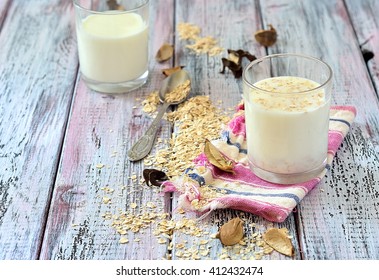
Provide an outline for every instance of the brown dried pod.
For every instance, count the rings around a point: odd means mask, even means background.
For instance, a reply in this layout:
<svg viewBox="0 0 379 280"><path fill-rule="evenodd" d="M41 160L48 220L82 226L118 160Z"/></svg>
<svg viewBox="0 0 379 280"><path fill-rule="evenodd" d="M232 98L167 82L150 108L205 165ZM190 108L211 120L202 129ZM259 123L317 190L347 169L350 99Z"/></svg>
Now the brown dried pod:
<svg viewBox="0 0 379 280"><path fill-rule="evenodd" d="M178 66L170 68L162 69L162 73L166 76L168 76L184 68L184 66Z"/></svg>
<svg viewBox="0 0 379 280"><path fill-rule="evenodd" d="M205 144L204 149L204 153L207 157L209 162L213 165L222 170L227 172L234 173L233 169L234 167L233 161L227 159L207 138Z"/></svg>
<svg viewBox="0 0 379 280"><path fill-rule="evenodd" d="M162 45L158 51L155 58L159 62L163 62L169 59L173 56L174 52L174 46L166 43Z"/></svg>
<svg viewBox="0 0 379 280"><path fill-rule="evenodd" d="M118 4L119 3L115 0L107 0L107 4L110 10L125 10L123 6Z"/></svg>
<svg viewBox="0 0 379 280"><path fill-rule="evenodd" d="M367 63L368 61L374 57L374 53L371 51L364 49L362 49L362 54L365 62Z"/></svg>
<svg viewBox="0 0 379 280"><path fill-rule="evenodd" d="M294 253L294 248L287 234L288 234L288 230L285 228L280 229L276 228L271 228L266 231L262 236L264 241L271 247L275 250L282 254L292 257Z"/></svg>
<svg viewBox="0 0 379 280"><path fill-rule="evenodd" d="M270 29L266 30L258 30L254 35L256 40L262 45L266 47L272 46L276 41L277 39L277 33L275 29L270 23L269 25Z"/></svg>
<svg viewBox="0 0 379 280"><path fill-rule="evenodd" d="M222 225L216 237L219 238L223 245L229 246L234 245L238 243L243 239L244 235L243 224L244 222L238 217L235 218Z"/></svg>
<svg viewBox="0 0 379 280"><path fill-rule="evenodd" d="M228 68L232 71L233 74L236 79L241 77L242 75L243 69L241 65L239 65L232 61L228 59L224 58L222 58L223 69L222 70L220 73L224 74L225 73L225 69Z"/></svg>
<svg viewBox="0 0 379 280"><path fill-rule="evenodd" d="M245 56L250 62L256 59L256 57L248 52L241 49L237 50L233 50L229 49L227 50L228 54L228 59L226 58L222 58L223 69L220 73L224 74L225 72L225 68L229 68L232 72L235 78L240 78L242 75L243 69L242 64L242 60Z"/></svg>
<svg viewBox="0 0 379 280"><path fill-rule="evenodd" d="M161 186L162 182L168 180L168 178L164 172L159 170L153 169L144 169L143 172L143 176L147 185L149 186L152 185L157 186Z"/></svg>

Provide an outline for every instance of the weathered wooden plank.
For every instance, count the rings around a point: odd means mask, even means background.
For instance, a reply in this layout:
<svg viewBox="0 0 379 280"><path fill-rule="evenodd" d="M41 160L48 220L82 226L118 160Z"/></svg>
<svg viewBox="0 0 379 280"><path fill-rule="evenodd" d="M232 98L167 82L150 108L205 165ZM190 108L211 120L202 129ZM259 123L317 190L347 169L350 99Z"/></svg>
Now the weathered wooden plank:
<svg viewBox="0 0 379 280"><path fill-rule="evenodd" d="M164 76L160 72L161 67L167 66L170 62L159 66L153 59L155 53L163 42L172 42L173 34L173 20L174 8L173 1L161 0L163 1L151 1L150 44L151 59L150 64L151 75L147 85L130 93L118 95L105 95L88 90L81 79L78 83L69 122L47 224L44 241L41 252L41 259L160 259L166 257L167 243L161 244L153 233L158 220L154 219L155 223L142 230L135 232L128 230L124 236L130 241L125 244L119 244L120 236L111 226L113 217L123 211L129 211L135 213L164 213L170 210L169 196L161 196L158 189L148 187L140 181L143 169L143 162L130 163L127 158L127 151L132 145L146 130L152 119L142 111L141 102L151 91L157 90ZM169 139L170 125L162 120L162 127L157 137ZM149 208L149 202L154 204L157 208ZM104 214L109 215L111 219L103 219ZM139 219L135 216L134 221Z"/></svg>
<svg viewBox="0 0 379 280"><path fill-rule="evenodd" d="M299 221L299 234L303 257L309 259L378 259L379 245L377 237L379 233L378 212L379 169L378 154L378 115L379 111L378 100L363 60L348 14L342 1L284 1L261 1L262 13L265 25L271 23L278 31L278 43L270 50L274 53L279 52L300 52L318 57L330 64L334 72L334 89L332 103L340 105L352 104L357 107L358 115L349 134L338 153L330 172L317 188L308 195L300 205L298 213ZM370 18L370 13L365 16Z"/></svg>
<svg viewBox="0 0 379 280"><path fill-rule="evenodd" d="M379 89L379 55L378 51L379 41L379 24L377 20L379 8L379 2L374 0L354 1L348 0L345 1L349 16L352 22L354 30L358 39L359 44L362 50L365 50L373 52L374 56L372 59L367 62L367 66L376 89L377 93Z"/></svg>
<svg viewBox="0 0 379 280"><path fill-rule="evenodd" d="M72 36L73 27L71 9L71 3L64 1L11 1L0 35L0 162L0 259L37 259L40 250L49 201L55 177L62 141L71 101L77 67L77 60L75 52L75 43ZM7 1L1 1L1 8L7 7Z"/></svg>
<svg viewBox="0 0 379 280"><path fill-rule="evenodd" d="M227 57L227 49L244 49L259 57L265 55L265 48L260 46L255 40L253 34L261 28L261 21L258 1L202 1L178 1L177 9L176 22L188 22L201 27L201 36L211 36L219 40L219 44L226 50L219 56L196 55L184 47L188 42L176 40L176 45L179 50L177 58L178 64L185 65L193 78L192 84L193 86L192 95L209 95L215 105L225 109L235 107L242 99L242 79L236 79L228 69L224 75L219 73L222 68L221 57ZM248 249L249 245L253 243L253 233L262 233L269 227L287 227L292 235L296 253L295 258L300 258L300 252L297 246L295 221L292 215L281 225L271 223L257 216L239 211L227 210L217 210L204 219L200 220L197 225L206 233L198 237L178 232L174 234L174 244L172 254L172 259L181 259L186 256L185 252L192 250L198 250L198 256L202 259L213 259L228 258L232 259L253 258L258 257L254 254L262 250L258 246L253 249ZM213 239L209 236L216 233L221 225L237 216L245 221L245 232L249 240L245 246L235 246L223 247L218 239ZM264 259L285 259L278 252L263 256ZM174 212L175 220L181 220L184 216ZM187 213L184 217L197 218L194 214ZM175 210L177 203L177 196L173 200ZM184 248L180 246L176 247L177 244L185 244ZM207 244L202 244L203 240L209 240Z"/></svg>
<svg viewBox="0 0 379 280"><path fill-rule="evenodd" d="M0 2L0 29L1 31L2 24L4 20L10 4L11 2L11 0L5 0Z"/></svg>

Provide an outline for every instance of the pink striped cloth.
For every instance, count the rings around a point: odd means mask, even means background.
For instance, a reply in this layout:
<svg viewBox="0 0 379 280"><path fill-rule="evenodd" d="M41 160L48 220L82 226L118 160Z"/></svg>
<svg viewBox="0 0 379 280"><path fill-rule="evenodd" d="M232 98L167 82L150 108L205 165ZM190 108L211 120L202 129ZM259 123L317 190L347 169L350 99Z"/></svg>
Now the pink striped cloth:
<svg viewBox="0 0 379 280"><path fill-rule="evenodd" d="M224 155L235 162L234 173L227 173L210 164L206 156L202 153L195 159L196 167L187 170L183 176L173 181L167 181L163 183L166 192L179 192L178 207L188 211L194 211L206 215L212 211L218 209L227 208L245 211L258 215L272 222L283 222L298 204L320 181L326 173L339 147L347 133L356 115L355 107L348 106L332 106L330 111L329 134L328 159L326 169L318 176L302 184L282 185L270 183L259 178L252 173L249 168L247 158L245 121L243 104L240 104L236 114L222 133L220 138L212 142ZM216 195L209 195L209 190L214 190ZM201 190L206 185L208 194Z"/></svg>

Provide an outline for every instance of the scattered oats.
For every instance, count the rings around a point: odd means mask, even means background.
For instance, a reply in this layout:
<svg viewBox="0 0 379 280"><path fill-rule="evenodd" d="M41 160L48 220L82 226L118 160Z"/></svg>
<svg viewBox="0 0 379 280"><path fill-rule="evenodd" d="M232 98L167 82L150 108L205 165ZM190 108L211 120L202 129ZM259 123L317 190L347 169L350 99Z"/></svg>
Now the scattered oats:
<svg viewBox="0 0 379 280"><path fill-rule="evenodd" d="M96 163L96 168L100 169L104 167L105 165L101 163L97 164Z"/></svg>
<svg viewBox="0 0 379 280"><path fill-rule="evenodd" d="M136 238L135 237L134 242L140 242L142 240L140 238Z"/></svg>
<svg viewBox="0 0 379 280"><path fill-rule="evenodd" d="M167 239L163 238L159 238L158 241L159 244L163 244L167 243Z"/></svg>
<svg viewBox="0 0 379 280"><path fill-rule="evenodd" d="M150 202L147 202L146 206L149 208L156 208L157 207L154 203Z"/></svg>
<svg viewBox="0 0 379 280"><path fill-rule="evenodd" d="M135 203L131 203L130 206L130 208L135 209L137 206L137 204Z"/></svg>
<svg viewBox="0 0 379 280"><path fill-rule="evenodd" d="M207 249L208 250L204 250L200 251L200 255L203 256L203 257L208 255L210 251Z"/></svg>
<svg viewBox="0 0 379 280"><path fill-rule="evenodd" d="M120 230L117 230L117 232L121 235L126 235L127 233L128 232L124 229Z"/></svg>
<svg viewBox="0 0 379 280"><path fill-rule="evenodd" d="M217 238L218 233L213 233L215 234L211 234L210 237L213 239L217 239L218 237Z"/></svg>
<svg viewBox="0 0 379 280"><path fill-rule="evenodd" d="M151 92L146 99L142 101L143 108L142 109L145 113L149 113L150 114L156 111L158 104L160 103L159 98L158 91L153 91L155 92Z"/></svg>
<svg viewBox="0 0 379 280"><path fill-rule="evenodd" d="M208 240L200 240L199 244L200 243L202 245L204 245L208 243L210 241Z"/></svg>
<svg viewBox="0 0 379 280"><path fill-rule="evenodd" d="M178 249L181 249L185 247L184 243L178 243L178 245L177 243L175 247Z"/></svg>
<svg viewBox="0 0 379 280"><path fill-rule="evenodd" d="M74 224L74 223L70 225L73 227L77 227L78 225L79 224Z"/></svg>
<svg viewBox="0 0 379 280"><path fill-rule="evenodd" d="M111 198L107 197L103 197L102 202L103 200L104 205L105 204L111 203Z"/></svg>
<svg viewBox="0 0 379 280"><path fill-rule="evenodd" d="M119 241L120 244L125 244L129 242L129 240L127 238L123 237L121 237Z"/></svg>
<svg viewBox="0 0 379 280"><path fill-rule="evenodd" d="M217 45L217 40L210 36L204 37L200 37L201 28L193 24L187 23L179 23L178 28L179 36L180 40L188 40L194 43L185 46L198 54L207 54L211 56L218 55L222 53L224 49Z"/></svg>
<svg viewBox="0 0 379 280"><path fill-rule="evenodd" d="M223 52L223 48L219 47L217 44L217 40L210 36L205 37L196 39L194 43L192 44L186 45L186 49L187 48L191 50L197 54L208 54L211 56L219 55Z"/></svg>
<svg viewBox="0 0 379 280"><path fill-rule="evenodd" d="M192 40L196 40L198 37L201 31L200 27L197 26L193 24L187 23L180 23L178 24L178 28L179 38L182 40L187 40L191 39Z"/></svg>

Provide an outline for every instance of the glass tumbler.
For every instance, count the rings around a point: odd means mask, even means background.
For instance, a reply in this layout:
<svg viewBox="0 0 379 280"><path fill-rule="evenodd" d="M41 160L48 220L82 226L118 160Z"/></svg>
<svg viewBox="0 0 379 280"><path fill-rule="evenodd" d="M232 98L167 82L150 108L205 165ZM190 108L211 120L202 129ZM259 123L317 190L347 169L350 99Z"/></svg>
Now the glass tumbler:
<svg viewBox="0 0 379 280"><path fill-rule="evenodd" d="M90 1L80 0L73 0L76 18L76 30L80 68L83 79L89 88L100 92L113 93L120 93L129 91L137 88L143 85L147 81L148 75L148 54L149 20L149 0Z"/></svg>
<svg viewBox="0 0 379 280"><path fill-rule="evenodd" d="M325 169L327 158L328 144L329 115L332 81L332 70L326 63L316 58L299 54L274 54L252 61L243 71L243 95L245 110L247 151L250 168L255 175L267 181L280 184L291 184L305 182L321 174Z"/></svg>

